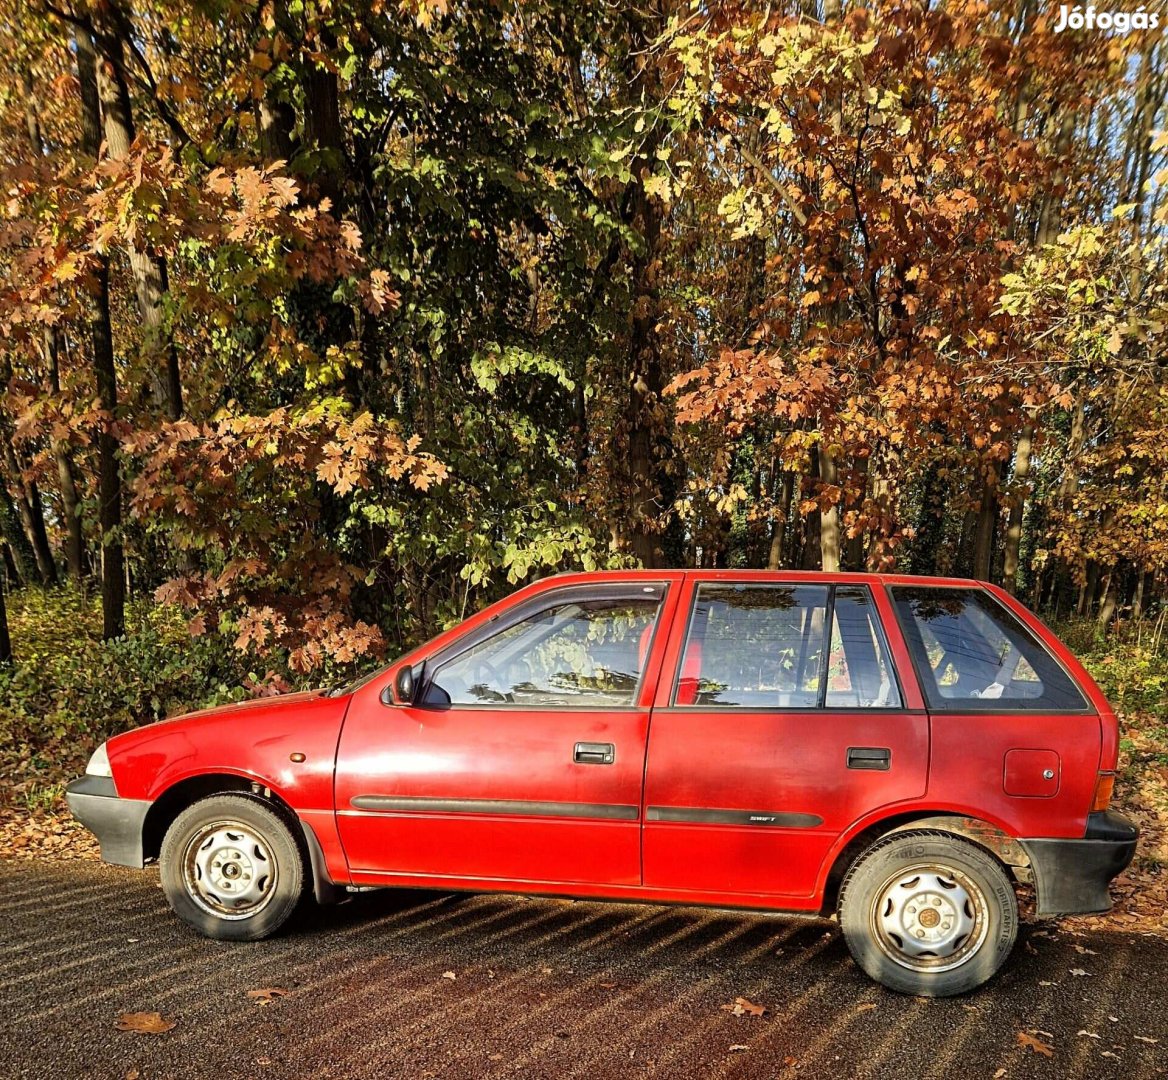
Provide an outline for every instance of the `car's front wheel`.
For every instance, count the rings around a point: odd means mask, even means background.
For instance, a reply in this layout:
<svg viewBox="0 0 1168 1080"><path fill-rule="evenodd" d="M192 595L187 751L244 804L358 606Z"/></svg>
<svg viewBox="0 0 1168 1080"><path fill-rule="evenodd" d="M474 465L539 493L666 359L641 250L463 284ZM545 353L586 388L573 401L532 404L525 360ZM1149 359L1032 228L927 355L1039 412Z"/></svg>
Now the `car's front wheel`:
<svg viewBox="0 0 1168 1080"><path fill-rule="evenodd" d="M273 934L292 914L304 891L306 876L303 856L294 836L282 817L257 798L243 794L221 794L198 801L179 814L165 835L160 856L161 883L166 897L179 918L206 936L224 940L257 940Z"/></svg>
<svg viewBox="0 0 1168 1080"><path fill-rule="evenodd" d="M1018 921L1017 900L1011 883L1001 864L978 846L949 834L922 831L899 833L878 841L853 864L841 887L839 914L844 937L855 962L871 977L897 992L928 997L946 997L970 991L992 978L1010 953L1016 940Z"/></svg>

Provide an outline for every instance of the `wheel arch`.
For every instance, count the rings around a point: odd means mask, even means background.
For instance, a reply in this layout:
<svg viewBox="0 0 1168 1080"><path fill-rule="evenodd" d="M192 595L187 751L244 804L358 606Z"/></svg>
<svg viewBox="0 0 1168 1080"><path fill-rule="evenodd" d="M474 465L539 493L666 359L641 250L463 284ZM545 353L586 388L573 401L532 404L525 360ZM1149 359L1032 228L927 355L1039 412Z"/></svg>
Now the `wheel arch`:
<svg viewBox="0 0 1168 1080"><path fill-rule="evenodd" d="M864 825L839 846L827 862L823 888L823 911L828 912L835 910L841 883L856 859L876 841L895 833L925 829L957 836L974 844L996 859L1018 883L1032 884L1029 857L1019 841L999 825L986 820L956 811L927 811L915 810L892 815Z"/></svg>
<svg viewBox="0 0 1168 1080"><path fill-rule="evenodd" d="M308 864L314 896L321 903L336 902L341 891L328 877L322 848L312 828L301 819L289 802L277 791L260 780L233 773L204 773L186 777L170 785L153 801L143 823L142 842L143 860L158 859L165 834L178 815L194 803L213 795L233 793L247 794L278 811L290 829Z"/></svg>

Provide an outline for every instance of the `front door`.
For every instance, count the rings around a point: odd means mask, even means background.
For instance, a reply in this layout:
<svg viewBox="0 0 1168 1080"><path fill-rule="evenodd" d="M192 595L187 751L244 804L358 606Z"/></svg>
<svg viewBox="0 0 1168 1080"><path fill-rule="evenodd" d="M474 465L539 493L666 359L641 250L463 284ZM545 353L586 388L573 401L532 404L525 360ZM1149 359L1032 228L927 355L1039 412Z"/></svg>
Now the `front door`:
<svg viewBox="0 0 1168 1080"><path fill-rule="evenodd" d="M762 584L723 578L688 583L686 637L672 646L677 676L667 696L659 689L648 753L645 800L644 871L646 886L718 894L788 897L791 908L811 897L825 856L844 829L873 810L924 794L928 769L928 718L922 709L907 710L890 658L873 595L867 586L826 584L807 580Z"/></svg>
<svg viewBox="0 0 1168 1080"><path fill-rule="evenodd" d="M652 686L645 679L651 644L666 594L666 584L640 581L546 590L427 659L418 706L385 707L374 694L357 695L344 726L337 761L336 801L339 830L349 863L358 880L399 875L507 881L633 885L640 884L640 806Z"/></svg>

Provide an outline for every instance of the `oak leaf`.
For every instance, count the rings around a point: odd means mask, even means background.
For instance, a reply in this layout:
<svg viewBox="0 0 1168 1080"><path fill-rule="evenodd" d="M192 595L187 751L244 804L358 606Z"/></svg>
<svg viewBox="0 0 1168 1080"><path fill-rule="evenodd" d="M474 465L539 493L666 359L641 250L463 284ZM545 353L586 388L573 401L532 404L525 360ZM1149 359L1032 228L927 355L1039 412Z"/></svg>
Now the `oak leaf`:
<svg viewBox="0 0 1168 1080"><path fill-rule="evenodd" d="M1017 1039L1020 1046L1024 1048L1028 1048L1036 1054L1040 1054L1049 1058L1054 1056L1054 1048L1032 1035L1026 1032L1018 1032Z"/></svg>

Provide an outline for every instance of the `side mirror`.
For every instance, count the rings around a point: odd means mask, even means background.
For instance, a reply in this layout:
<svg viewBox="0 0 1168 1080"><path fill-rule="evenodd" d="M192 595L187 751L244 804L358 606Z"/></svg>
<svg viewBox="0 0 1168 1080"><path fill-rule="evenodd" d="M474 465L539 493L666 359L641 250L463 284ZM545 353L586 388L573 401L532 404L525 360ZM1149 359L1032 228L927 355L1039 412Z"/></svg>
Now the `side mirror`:
<svg viewBox="0 0 1168 1080"><path fill-rule="evenodd" d="M405 706L413 704L416 687L413 668L410 664L399 669L393 681L384 688L381 694L381 703L392 706Z"/></svg>

